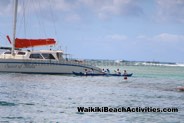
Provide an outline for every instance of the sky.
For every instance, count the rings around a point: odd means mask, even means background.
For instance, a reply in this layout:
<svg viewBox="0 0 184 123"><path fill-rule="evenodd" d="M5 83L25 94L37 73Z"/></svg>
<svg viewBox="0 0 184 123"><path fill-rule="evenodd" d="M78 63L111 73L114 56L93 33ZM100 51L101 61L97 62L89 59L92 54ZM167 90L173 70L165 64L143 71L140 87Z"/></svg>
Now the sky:
<svg viewBox="0 0 184 123"><path fill-rule="evenodd" d="M19 0L17 27L17 33L16 37L21 38L55 38L57 41L57 45L54 49L62 49L66 52L73 55L71 57L82 59L103 59L120 60L143 61L181 62L179 63L184 63L184 0L25 0ZM13 23L13 0L0 0L0 46L9 45L5 35L10 35L12 38Z"/></svg>

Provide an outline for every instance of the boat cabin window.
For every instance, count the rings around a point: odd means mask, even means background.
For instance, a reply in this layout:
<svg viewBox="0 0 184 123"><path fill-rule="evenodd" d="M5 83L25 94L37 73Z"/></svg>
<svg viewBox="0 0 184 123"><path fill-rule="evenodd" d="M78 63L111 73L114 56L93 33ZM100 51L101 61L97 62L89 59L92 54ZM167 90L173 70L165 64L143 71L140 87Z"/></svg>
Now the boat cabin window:
<svg viewBox="0 0 184 123"><path fill-rule="evenodd" d="M16 54L21 55L25 55L27 53L23 52L19 52Z"/></svg>
<svg viewBox="0 0 184 123"><path fill-rule="evenodd" d="M48 53L42 53L42 56L46 59L55 59L53 55Z"/></svg>
<svg viewBox="0 0 184 123"><path fill-rule="evenodd" d="M6 52L3 54L11 54L11 52Z"/></svg>
<svg viewBox="0 0 184 123"><path fill-rule="evenodd" d="M58 53L56 53L58 59L60 59L60 54Z"/></svg>
<svg viewBox="0 0 184 123"><path fill-rule="evenodd" d="M43 59L43 57L39 54L31 54L29 58L39 59Z"/></svg>
<svg viewBox="0 0 184 123"><path fill-rule="evenodd" d="M62 57L63 53L59 53L57 52L56 54L58 59L63 59L63 55Z"/></svg>

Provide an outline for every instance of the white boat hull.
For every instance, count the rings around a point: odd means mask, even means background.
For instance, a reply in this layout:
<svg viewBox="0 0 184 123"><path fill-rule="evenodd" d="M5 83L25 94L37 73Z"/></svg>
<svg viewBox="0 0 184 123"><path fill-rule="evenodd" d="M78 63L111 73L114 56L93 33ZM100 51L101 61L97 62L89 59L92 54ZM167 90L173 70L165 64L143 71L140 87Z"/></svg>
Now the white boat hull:
<svg viewBox="0 0 184 123"><path fill-rule="evenodd" d="M74 72L83 72L86 70L84 69L91 70L93 69L94 73L100 73L101 71L101 69L97 67L92 66L84 64L72 62L70 61L60 62L46 61L48 62L43 61L29 60L17 60L13 59L9 60L6 59L2 60L1 58L0 63L0 72L6 72L19 73L23 73L40 74L72 74Z"/></svg>

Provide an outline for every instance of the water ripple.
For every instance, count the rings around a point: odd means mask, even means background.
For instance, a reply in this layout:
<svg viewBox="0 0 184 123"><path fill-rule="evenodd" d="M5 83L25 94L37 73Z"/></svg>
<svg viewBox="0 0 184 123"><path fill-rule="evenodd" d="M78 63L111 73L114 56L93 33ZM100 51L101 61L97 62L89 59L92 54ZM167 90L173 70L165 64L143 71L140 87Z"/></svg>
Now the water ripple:
<svg viewBox="0 0 184 123"><path fill-rule="evenodd" d="M9 102L4 101L0 101L0 106L16 106L17 104Z"/></svg>
<svg viewBox="0 0 184 123"><path fill-rule="evenodd" d="M122 77L86 77L45 75L10 74L0 74L1 81L0 82L0 122L28 122L83 122L88 123L95 122L93 123L110 122L120 123L122 122L126 123L135 122L152 122L156 123L173 122L183 122L184 106L184 93L176 90L176 87L183 86L184 78L180 77L180 75L184 75L184 68L157 67L131 66L124 66L123 69L133 72L135 77L129 78L125 81ZM129 113L125 112L121 113L105 113L101 112L95 113L96 112L87 113L89 112L81 113L77 112L77 107L97 107L108 106L113 108L124 107L154 107L158 108L173 107L177 107L180 112L158 113Z"/></svg>

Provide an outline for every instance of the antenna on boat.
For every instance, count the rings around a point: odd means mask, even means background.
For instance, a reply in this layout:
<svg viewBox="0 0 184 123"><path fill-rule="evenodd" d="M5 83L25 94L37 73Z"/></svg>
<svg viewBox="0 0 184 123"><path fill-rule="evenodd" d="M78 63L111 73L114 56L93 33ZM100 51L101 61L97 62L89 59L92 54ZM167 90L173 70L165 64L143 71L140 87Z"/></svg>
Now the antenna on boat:
<svg viewBox="0 0 184 123"><path fill-rule="evenodd" d="M17 14L17 12L18 0L15 0L14 9L14 14L13 27L13 38L12 49L11 54L14 55L15 46L15 42L16 30Z"/></svg>

